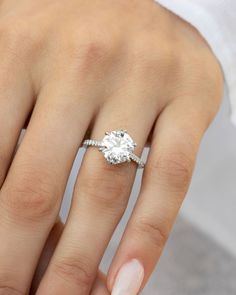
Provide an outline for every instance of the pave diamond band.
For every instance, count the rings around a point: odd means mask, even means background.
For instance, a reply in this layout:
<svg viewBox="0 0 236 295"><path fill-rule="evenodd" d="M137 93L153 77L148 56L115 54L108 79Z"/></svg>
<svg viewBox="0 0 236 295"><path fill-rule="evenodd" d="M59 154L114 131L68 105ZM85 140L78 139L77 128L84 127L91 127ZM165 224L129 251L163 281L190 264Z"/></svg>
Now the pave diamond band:
<svg viewBox="0 0 236 295"><path fill-rule="evenodd" d="M95 140L89 139L85 140L84 139L83 145L85 146L87 146L100 147L98 148L103 147L105 146L103 144L102 141Z"/></svg>
<svg viewBox="0 0 236 295"><path fill-rule="evenodd" d="M88 139L84 140L83 145L86 146L97 147L103 154L105 158L109 163L114 164L118 164L126 162L134 161L138 164L139 168L143 168L145 164L138 156L133 153L134 150L137 145L129 135L126 130L115 130L117 131L105 132L105 137L101 141L92 139Z"/></svg>

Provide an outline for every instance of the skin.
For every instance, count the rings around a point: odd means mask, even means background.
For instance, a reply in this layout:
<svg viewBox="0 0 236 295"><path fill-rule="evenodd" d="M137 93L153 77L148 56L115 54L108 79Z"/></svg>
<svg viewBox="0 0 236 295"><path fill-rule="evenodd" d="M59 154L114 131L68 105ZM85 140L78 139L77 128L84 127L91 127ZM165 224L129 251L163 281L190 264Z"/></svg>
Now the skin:
<svg viewBox="0 0 236 295"><path fill-rule="evenodd" d="M52 229L46 242L42 253L39 260L32 282L29 294L31 295L35 294L42 278L53 254L55 250L57 244L63 231L64 227L63 223L59 220L57 220L57 221ZM91 293L89 294L94 295L108 295L110 294L107 288L106 283L106 279L105 275L100 272L99 272L95 281L92 287Z"/></svg>
<svg viewBox="0 0 236 295"><path fill-rule="evenodd" d="M0 5L0 102L1 150L0 233L0 272L0 294L9 295L29 294L31 282L43 248L57 218L68 177L76 154L84 138L102 139L106 130L126 129L138 144L135 153L140 155L145 145L151 146L144 172L138 200L108 274L106 286L111 293L117 272L123 264L133 258L137 259L144 265L145 273L143 288L157 263L189 186L199 145L206 130L218 111L222 95L223 77L220 67L214 55L206 43L195 29L151 0L114 1L102 0L42 0L38 1L24 0L1 0ZM37 295L96 294L96 287L104 295L107 291L104 282L92 289L97 277L99 263L110 239L127 205L137 167L134 162L116 166L109 165L98 150L90 147L85 154L75 186L70 214L49 264L44 269L42 280L38 280L39 289L34 288ZM21 144L16 153L15 148L21 129L27 125L27 130Z"/></svg>

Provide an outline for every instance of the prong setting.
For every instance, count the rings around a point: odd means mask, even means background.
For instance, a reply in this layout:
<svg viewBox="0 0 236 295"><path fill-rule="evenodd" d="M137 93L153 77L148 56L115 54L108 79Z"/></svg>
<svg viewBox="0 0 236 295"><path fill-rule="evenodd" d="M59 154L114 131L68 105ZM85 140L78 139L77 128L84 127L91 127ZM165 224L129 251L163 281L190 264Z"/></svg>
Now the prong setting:
<svg viewBox="0 0 236 295"><path fill-rule="evenodd" d="M133 153L135 148L137 145L130 136L126 130L120 129L122 130L117 130L109 132L105 132L105 136L101 141L90 139L84 140L83 145L86 146L91 146L98 147L99 151L103 153L104 157L109 164L116 165L121 163L134 161L138 164L140 168L143 168L145 164L140 158Z"/></svg>

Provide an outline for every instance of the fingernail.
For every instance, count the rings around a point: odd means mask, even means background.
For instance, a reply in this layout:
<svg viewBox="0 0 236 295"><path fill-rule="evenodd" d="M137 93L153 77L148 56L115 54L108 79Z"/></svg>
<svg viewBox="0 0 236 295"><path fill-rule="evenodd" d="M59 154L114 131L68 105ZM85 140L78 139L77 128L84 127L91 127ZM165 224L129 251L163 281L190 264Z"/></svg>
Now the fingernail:
<svg viewBox="0 0 236 295"><path fill-rule="evenodd" d="M112 291L112 295L137 295L139 291L143 281L144 277L144 270L143 266L138 260L134 259L129 262L123 265L120 269L117 275L114 286Z"/></svg>

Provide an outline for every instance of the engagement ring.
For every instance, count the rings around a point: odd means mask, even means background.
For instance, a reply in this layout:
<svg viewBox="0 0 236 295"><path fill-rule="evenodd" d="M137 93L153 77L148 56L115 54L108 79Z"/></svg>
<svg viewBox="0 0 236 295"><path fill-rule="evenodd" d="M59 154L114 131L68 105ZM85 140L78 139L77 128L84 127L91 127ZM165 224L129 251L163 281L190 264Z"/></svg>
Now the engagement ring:
<svg viewBox="0 0 236 295"><path fill-rule="evenodd" d="M143 168L145 164L138 156L133 153L135 148L137 145L133 140L126 130L115 130L117 131L106 132L104 137L101 141L90 139L84 140L83 145L88 146L98 147L103 154L106 160L111 164L118 164L126 162L130 162L131 160L135 162L139 165L139 168Z"/></svg>

